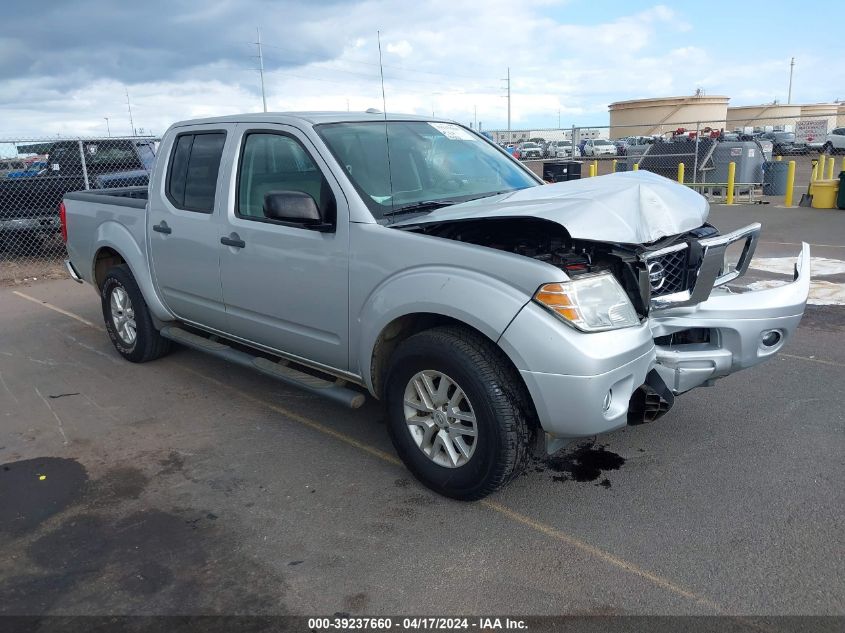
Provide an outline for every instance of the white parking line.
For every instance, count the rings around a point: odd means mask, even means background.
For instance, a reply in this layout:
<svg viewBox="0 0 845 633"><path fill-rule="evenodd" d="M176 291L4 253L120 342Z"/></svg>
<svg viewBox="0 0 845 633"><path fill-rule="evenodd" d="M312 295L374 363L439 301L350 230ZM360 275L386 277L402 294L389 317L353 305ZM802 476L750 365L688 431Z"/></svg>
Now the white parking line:
<svg viewBox="0 0 845 633"><path fill-rule="evenodd" d="M97 329L101 329L99 326L88 320L80 316L62 309L47 302L18 291L13 291L13 294L54 311L68 317L80 322L90 327Z"/></svg>

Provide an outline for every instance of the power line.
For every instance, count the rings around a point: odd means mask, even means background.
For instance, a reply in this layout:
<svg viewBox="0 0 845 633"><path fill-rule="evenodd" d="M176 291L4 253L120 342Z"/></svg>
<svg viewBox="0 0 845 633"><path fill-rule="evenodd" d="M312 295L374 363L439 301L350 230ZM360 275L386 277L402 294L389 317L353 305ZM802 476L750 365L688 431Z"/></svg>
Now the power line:
<svg viewBox="0 0 845 633"><path fill-rule="evenodd" d="M474 76L452 73L445 73L421 70L417 70L403 66L383 65L383 68L389 68L417 74L425 74L444 77L473 79L478 80L478 76ZM310 62L302 62L305 63L318 63L343 62L359 64L370 66L378 66L378 64L361 60L351 59L346 58L340 59L335 58L330 60ZM290 48L276 45L264 44L265 48L277 49L294 53L304 53L300 51Z"/></svg>

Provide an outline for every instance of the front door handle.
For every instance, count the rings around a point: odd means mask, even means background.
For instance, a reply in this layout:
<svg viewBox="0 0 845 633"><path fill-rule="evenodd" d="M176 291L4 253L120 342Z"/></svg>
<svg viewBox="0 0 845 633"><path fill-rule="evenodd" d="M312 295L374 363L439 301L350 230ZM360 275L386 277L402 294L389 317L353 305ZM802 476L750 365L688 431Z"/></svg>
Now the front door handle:
<svg viewBox="0 0 845 633"><path fill-rule="evenodd" d="M246 244L243 240L240 239L237 233L233 233L229 236L221 237L220 242L225 245L238 248L244 248Z"/></svg>
<svg viewBox="0 0 845 633"><path fill-rule="evenodd" d="M169 234L172 233L172 229L169 227L165 221L161 221L158 225L153 225L152 229L157 232L165 234Z"/></svg>

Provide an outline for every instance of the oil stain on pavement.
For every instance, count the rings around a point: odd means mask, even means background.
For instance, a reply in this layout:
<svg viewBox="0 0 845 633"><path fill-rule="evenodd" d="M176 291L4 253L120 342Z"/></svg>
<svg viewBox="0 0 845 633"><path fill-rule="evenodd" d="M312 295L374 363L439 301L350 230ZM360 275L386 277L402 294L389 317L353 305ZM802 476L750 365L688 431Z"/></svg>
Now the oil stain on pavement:
<svg viewBox="0 0 845 633"><path fill-rule="evenodd" d="M626 462L625 458L611 451L607 450L606 445L598 445L594 443L581 443L574 450L570 450L551 456L542 465L534 469L540 472L550 470L557 474L552 476L552 481L563 482L567 481L584 482L593 482L599 479L605 472L619 470ZM597 485L606 488L611 488L611 481L605 476Z"/></svg>
<svg viewBox="0 0 845 633"><path fill-rule="evenodd" d="M86 469L74 459L51 457L43 457L4 464L0 468L0 534L21 535L33 529L52 516L75 504L81 497L88 480Z"/></svg>
<svg viewBox="0 0 845 633"><path fill-rule="evenodd" d="M267 613L282 614L287 611L283 602L287 585L283 576L257 560L243 554L232 534L222 527L218 515L205 509L151 507L141 501L155 498L155 494L142 495L149 484L156 480L132 468L112 469L93 481L78 460L47 457L0 464L0 548L15 553L0 578L0 615L43 615L53 611L87 613Z"/></svg>

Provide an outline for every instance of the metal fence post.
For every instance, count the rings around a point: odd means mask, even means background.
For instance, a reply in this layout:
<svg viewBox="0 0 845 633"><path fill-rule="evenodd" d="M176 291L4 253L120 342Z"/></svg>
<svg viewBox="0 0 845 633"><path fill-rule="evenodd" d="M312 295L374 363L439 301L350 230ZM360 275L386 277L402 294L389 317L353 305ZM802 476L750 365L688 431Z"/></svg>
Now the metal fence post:
<svg viewBox="0 0 845 633"><path fill-rule="evenodd" d="M87 191L90 187L87 169L86 160L82 139L78 140L78 144L83 175L85 188Z"/></svg>
<svg viewBox="0 0 845 633"><path fill-rule="evenodd" d="M699 148L700 131L701 123L697 121L696 125L696 129L695 146L694 153L693 176L693 184L697 183L698 160Z"/></svg>

